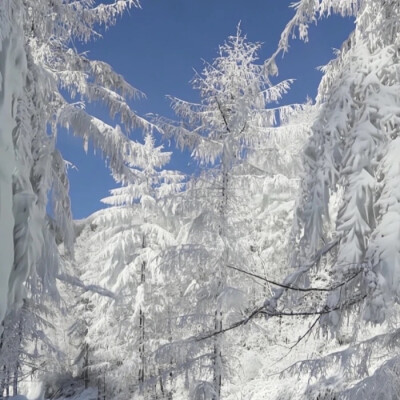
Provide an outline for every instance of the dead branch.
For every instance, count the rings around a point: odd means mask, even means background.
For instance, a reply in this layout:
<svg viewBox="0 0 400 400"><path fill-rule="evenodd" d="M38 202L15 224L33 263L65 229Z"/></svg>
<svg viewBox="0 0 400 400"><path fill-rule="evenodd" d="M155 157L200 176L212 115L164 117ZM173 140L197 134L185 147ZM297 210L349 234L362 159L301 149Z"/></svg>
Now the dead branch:
<svg viewBox="0 0 400 400"><path fill-rule="evenodd" d="M356 273L346 280L332 287L324 288L315 288L311 287L307 288L302 288L294 286L286 285L282 283L277 282L261 276L257 274L252 273L231 265L227 265L228 268L236 270L245 274L262 280L271 284L285 289L303 292L310 292L314 291L323 292L328 292L333 291L348 283L361 273L361 269Z"/></svg>
<svg viewBox="0 0 400 400"><path fill-rule="evenodd" d="M341 303L334 307L330 308L327 307L321 310L292 312L288 312L273 310L268 310L265 305L259 307L254 310L245 318L236 322L229 326L221 330L217 331L213 331L197 337L192 338L196 341L200 341L205 340L218 335L222 334L246 324L256 316L259 314L265 315L271 318L274 317L283 317L288 316L293 317L310 316L319 315L318 320L323 315L328 314L333 311L342 310L355 304L365 299L367 295L357 296L348 300L348 301Z"/></svg>

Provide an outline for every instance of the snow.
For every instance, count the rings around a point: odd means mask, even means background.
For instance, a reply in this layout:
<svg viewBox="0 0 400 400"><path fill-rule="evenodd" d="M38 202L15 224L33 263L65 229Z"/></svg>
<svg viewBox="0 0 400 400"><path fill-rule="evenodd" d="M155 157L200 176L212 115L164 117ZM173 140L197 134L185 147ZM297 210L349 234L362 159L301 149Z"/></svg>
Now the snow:
<svg viewBox="0 0 400 400"><path fill-rule="evenodd" d="M144 144L129 141L118 124L115 128L86 113L83 103L69 104L61 100L58 111L39 109L102 149L116 180L124 184L103 201L111 207L75 224L77 239L75 260L67 250L62 254L63 271L59 273L51 229L44 211L52 174L57 175L61 202L69 214L68 183L61 154L53 153L54 140L47 140L46 120L37 121L39 128L32 135L45 134L35 145L45 153L30 163L31 142L13 140L26 68L25 53L17 2L4 1L0 6L0 84L0 320L7 316L0 347L0 381L12 387L17 378L43 379L34 391L25 381L16 400L40 400L45 396L85 400L107 397L117 399L155 397L202 400L321 399L391 399L399 397L398 321L400 297L400 138L400 86L398 79L398 6L376 0L301 0L281 39L277 53L288 48L289 35L296 31L307 41L308 25L318 16L334 12L357 15L356 31L324 71L316 107L307 115L307 107L286 106L267 110L266 103L279 100L290 86L290 79L272 87L262 65L254 65L259 44L246 42L240 31L220 48L220 56L192 81L203 97L201 105L173 99L174 110L183 121L171 122L159 117L160 130L191 149L204 168L201 175L185 182L178 172L160 171L171 155L155 145L154 137L146 131ZM51 78L46 89L33 79L30 89L57 90L56 81L84 99L103 101L128 127L150 127L127 106L124 95L136 92L106 65L82 57L71 48L64 53L58 43L46 57L49 36L28 23L29 34L43 39L31 54ZM50 3L89 18L57 23L67 44L73 34L86 39L92 34L92 22L112 22L117 14L138 3L123 0L94 8L88 15L60 0ZM300 171L304 166L303 179L290 241L291 214ZM301 166L297 156L306 132L312 124ZM62 307L50 301L59 288L63 296ZM23 100L47 104L46 96ZM6 3L15 13L5 18ZM288 122L287 126L274 127L276 120ZM40 258L42 249L49 253L47 260ZM35 108L29 116L35 119L40 113ZM275 70L273 58L265 66ZM70 247L65 237L60 249ZM304 117L291 115L305 109ZM31 190L31 176L38 187ZM50 18L46 25L54 35Z"/></svg>
<svg viewBox="0 0 400 400"><path fill-rule="evenodd" d="M0 252L1 256L0 263L0 322L4 317L8 307L9 277L13 267L14 257L13 231L14 225L12 187L12 182L15 165L14 147L12 137L12 132L16 125L15 119L17 104L16 100L21 93L26 71L25 51L23 41L23 35L19 26L18 16L11 20L12 26L8 37L2 38L0 45L0 80L2 84L0 94L0 212ZM10 1L5 0L3 11L7 9L11 10ZM7 25L1 28L7 31ZM4 329L0 325L0 332Z"/></svg>

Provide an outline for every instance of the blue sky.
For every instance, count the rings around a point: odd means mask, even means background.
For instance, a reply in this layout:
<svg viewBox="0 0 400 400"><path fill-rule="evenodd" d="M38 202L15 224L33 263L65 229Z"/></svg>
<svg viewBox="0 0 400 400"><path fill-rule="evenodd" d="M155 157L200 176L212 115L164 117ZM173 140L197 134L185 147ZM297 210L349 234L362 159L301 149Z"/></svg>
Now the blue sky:
<svg viewBox="0 0 400 400"><path fill-rule="evenodd" d="M189 101L199 101L198 95L191 87L189 82L193 76L193 70L202 71L203 59L210 62L217 56L218 46L224 42L228 36L236 33L236 26L241 20L241 29L250 41L263 43L260 58L260 64L274 52L282 30L293 14L293 10L289 8L290 0L249 0L245 2L237 0L142 0L142 9L133 9L118 21L117 25L103 32L103 38L82 47L90 58L106 61L131 84L145 93L148 98L131 104L139 114L153 113L173 118L166 95L169 94ZM332 49L339 47L353 28L353 22L350 18L331 17L321 21L310 29L310 39L307 44L293 38L289 53L278 59L279 75L277 80L292 78L296 80L284 102L304 102L307 96L315 97L321 74L316 68L327 63L332 57ZM78 168L69 170L73 216L80 219L103 207L100 199L107 196L110 189L116 186L100 154L93 154L92 149L85 155L80 140L70 134L59 136L58 144L65 158ZM196 166L187 155L173 149L174 154L169 168L192 172ZM94 111L104 118L103 109L94 107ZM106 120L114 124L119 121Z"/></svg>

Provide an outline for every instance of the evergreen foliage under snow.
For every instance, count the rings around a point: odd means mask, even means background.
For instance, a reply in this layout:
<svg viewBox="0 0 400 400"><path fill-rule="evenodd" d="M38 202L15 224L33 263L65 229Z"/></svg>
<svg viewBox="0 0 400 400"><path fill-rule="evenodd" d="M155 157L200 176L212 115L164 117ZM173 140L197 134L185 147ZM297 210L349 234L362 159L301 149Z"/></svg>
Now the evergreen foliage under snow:
<svg viewBox="0 0 400 400"><path fill-rule="evenodd" d="M235 400L239 399L380 400L399 399L399 331L397 326L400 298L400 138L400 82L399 78L400 2L379 0L301 0L294 4L294 16L283 31L275 53L263 63L258 62L259 43L249 43L239 28L219 49L218 56L192 79L201 100L195 104L169 96L177 121L155 116L151 123L132 112L129 99L143 96L104 62L91 60L72 45L74 39L84 43L100 35L95 31L115 23L123 12L141 5L135 0L97 2L90 0L2 0L0 8L0 399L96 399ZM334 13L355 18L355 29L324 68L315 105L281 105L292 81L274 82L277 55L288 50L293 35L307 42L309 24ZM67 164L57 147L57 136L64 133L62 127L81 137L86 151L90 142L103 154L118 185L103 202L108 206L84 220L72 222ZM173 138L179 149L189 149L200 170L192 177L165 169L172 155L157 144L156 130L165 138ZM111 126L87 112L86 102L102 102L121 125ZM144 137L134 142L122 132L140 129Z"/></svg>

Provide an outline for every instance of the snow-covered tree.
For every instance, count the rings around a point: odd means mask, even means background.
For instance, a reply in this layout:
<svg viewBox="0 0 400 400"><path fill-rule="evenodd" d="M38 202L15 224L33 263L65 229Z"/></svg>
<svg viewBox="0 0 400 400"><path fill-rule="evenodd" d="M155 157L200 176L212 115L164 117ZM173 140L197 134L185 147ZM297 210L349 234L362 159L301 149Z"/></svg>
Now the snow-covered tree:
<svg viewBox="0 0 400 400"><path fill-rule="evenodd" d="M3 278L0 285L0 321L3 321L7 309L8 297L8 278L12 270L14 257L13 234L14 223L13 214L13 197L12 185L14 169L16 165L12 133L17 124L15 116L17 108L17 100L23 93L23 83L27 72L26 59L23 36L23 17L21 9L16 8L12 0L3 1L0 7L0 77L1 81L0 102L0 116L2 123L0 129L0 150L1 154L0 201L0 234L2 238L0 248L2 259L0 265L0 271Z"/></svg>
<svg viewBox="0 0 400 400"><path fill-rule="evenodd" d="M348 294L342 290L340 296L332 296L332 306L352 295L355 289L361 296L368 295L365 316L368 320L381 321L385 318L385 308L382 301L387 302L396 298L396 251L393 247L393 241L384 239L393 233L394 216L389 210L396 196L392 188L392 163L388 163L391 151L395 146L397 123L398 81L395 74L398 64L396 34L399 25L393 16L398 11L396 4L368 0L361 2L349 3L350 8L343 8L346 2L333 2L333 11L339 11L343 14L352 12L357 16L356 28L335 59L325 69L325 75L320 86L319 99L322 107L305 152L308 174L305 181L301 206L304 234L302 240L303 260L310 259L318 250L329 235L340 238L333 272L339 282L356 274ZM295 19L313 20L315 14L327 12L328 5L323 2L316 8L305 13L301 1ZM329 206L333 193L340 198L339 213L331 215ZM333 228L327 221L333 216L335 222L334 231L328 232L326 228ZM388 211L391 216L391 229L387 224ZM391 254L391 261L386 257ZM333 312L331 318L336 319Z"/></svg>
<svg viewBox="0 0 400 400"><path fill-rule="evenodd" d="M308 281L315 282L322 277L328 288L325 301L321 293L319 304L320 322L338 337L348 334L353 342L344 350L299 365L309 371L317 366L324 376L307 390L307 398L391 398L395 392L393 381L393 369L397 362L392 356L393 322L398 314L398 241L399 227L397 181L398 163L394 157L397 146L399 109L398 48L400 7L398 3L376 0L352 1L304 1L297 3L295 16L283 32L277 53L287 50L290 34L298 32L302 39L307 39L307 26L319 17L335 13L355 16L355 29L330 63L323 69L324 75L320 85L317 102L320 108L304 153L305 171L297 212L294 234L297 252L293 261L298 270L286 279L285 286L301 286ZM388 383L379 388L375 387L377 375ZM338 359L343 368L338 372L330 369ZM367 328L362 319L383 325ZM277 300L289 289L282 289L274 296L275 306ZM265 64L267 69L275 68L273 57ZM352 333L348 333L348 324L353 325ZM371 362L379 357L379 363Z"/></svg>
<svg viewBox="0 0 400 400"><path fill-rule="evenodd" d="M243 169L241 186L245 195L245 202L249 209L247 214L251 219L252 232L248 238L251 248L255 255L251 272L280 282L288 273L289 258L290 233L293 221L293 211L295 207L295 200L298 194L300 178L302 174L301 152L316 112L316 107L310 104L306 104L301 111L290 117L288 122L277 127L270 129L264 140L252 148ZM268 283L264 281L264 293L270 293Z"/></svg>
<svg viewBox="0 0 400 400"><path fill-rule="evenodd" d="M100 101L106 104L112 116L119 114L123 123L129 128L146 125L145 121L135 115L124 99L140 94L104 63L90 60L71 46L71 38L87 41L94 37L97 27L111 25L124 10L139 4L131 0L95 5L91 2L37 1L15 1L3 1L0 7L1 29L2 100L2 139L4 155L4 188L2 192L4 207L2 229L7 229L3 236L8 256L3 258L5 276L12 274L9 280L9 304L19 306L25 296L22 288L27 277L40 260L47 282L54 280L53 263L46 257L57 251L51 241L50 227L46 215L47 200L50 190L54 196L54 215L57 228L64 237L65 243L71 245L72 235L69 225L70 213L65 163L56 148L57 128L63 126L72 128L74 134L82 136L86 142L91 139L95 147L100 149L108 160L113 173L122 179L124 172L124 155L130 152L129 143L119 130L111 127L87 113L84 108L84 101ZM72 99L78 96L78 102L72 103L65 95L68 91ZM9 243L10 231L14 231L14 245ZM4 300L2 300L1 318L5 311ZM8 206L13 208L13 213L6 212ZM13 202L8 197L12 189ZM2 295L8 290L2 290Z"/></svg>
<svg viewBox="0 0 400 400"><path fill-rule="evenodd" d="M151 360L151 355L158 344L162 343L167 333L167 306L169 302L165 292L166 283L158 266L166 248L175 244L175 225L169 205L173 196L182 189L182 173L161 169L169 161L171 154L163 151L161 146L156 147L153 136L147 133L143 145L138 144L141 153L130 161L130 171L133 178L131 183L111 191L111 196L102 200L111 207L97 214L91 223L95 230L83 245L94 249L81 276L83 282L99 284L115 294L115 298L111 298L89 293L85 295L89 309L85 340L89 350L91 378L105 379L107 395L123 398L133 395L146 398L154 391L158 391L160 395L166 395L167 384L159 374L158 368ZM87 256L85 246L77 255L78 266Z"/></svg>
<svg viewBox="0 0 400 400"><path fill-rule="evenodd" d="M85 111L85 102L101 102L107 107L112 117L117 117L127 130L138 127L145 128L150 125L132 111L127 101L128 97L140 97L141 93L129 84L106 63L88 59L86 55L77 51L73 41L86 42L99 36L98 31L115 23L118 16L130 8L140 6L135 0L122 0L104 3L88 1L7 0L0 3L0 115L2 122L0 130L1 173L0 182L0 219L1 249L0 320L3 321L7 313L17 315L24 302L30 304L24 313L39 309L41 305L32 303L39 300L58 299L56 280L60 274L56 236L63 241L66 249L72 250L73 237L66 163L57 148L57 137L60 127L70 128L75 135L82 137L86 148L89 141L102 153L117 180L127 182L131 177L125 161L135 156L136 146L124 135L119 127L112 127ZM52 218L47 215L48 201L51 194Z"/></svg>
<svg viewBox="0 0 400 400"><path fill-rule="evenodd" d="M198 179L194 180L187 192L187 196L195 211L193 220L187 224L181 238L180 264L175 267L185 270L184 276L190 276L184 295L189 297L188 304L193 304L196 316L188 320L201 321L201 329L218 332L223 330L231 322L238 319L244 304L245 285L239 283L244 278L230 267L235 266L245 270L253 258L250 246L243 246L240 238L248 235L249 226L245 216L248 210L240 193L244 189L243 184L249 176L244 172L252 169L245 163L249 152L260 143L266 143L271 132L278 123L284 123L297 107L293 106L278 106L274 108L266 108L271 103L277 102L289 88L291 81L283 81L273 86L261 65L256 64L260 44L248 42L238 27L237 34L228 38L227 42L220 47L220 54L212 64L207 64L201 74L197 74L192 81L194 88L199 90L202 104L195 104L171 97L173 109L182 120L176 123L160 118L156 121L166 137L173 137L179 147L192 149L192 155L204 168ZM203 378L210 379L210 373L202 372L200 386L194 391L196 398L220 398L225 363L223 336L216 334L204 344L213 348L201 358L189 345L190 358L198 361L204 369L204 358L209 358L212 383L204 382ZM192 333L198 332L197 328Z"/></svg>

